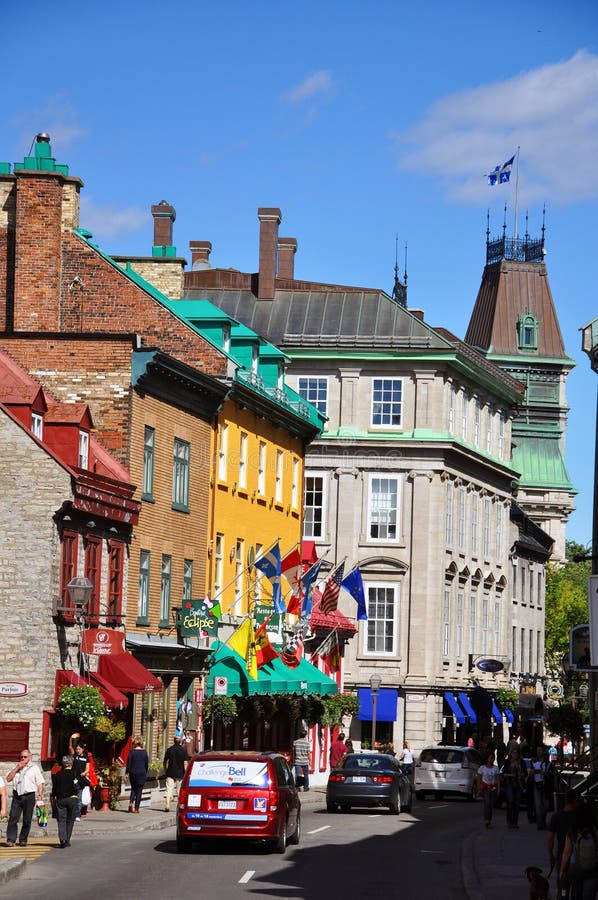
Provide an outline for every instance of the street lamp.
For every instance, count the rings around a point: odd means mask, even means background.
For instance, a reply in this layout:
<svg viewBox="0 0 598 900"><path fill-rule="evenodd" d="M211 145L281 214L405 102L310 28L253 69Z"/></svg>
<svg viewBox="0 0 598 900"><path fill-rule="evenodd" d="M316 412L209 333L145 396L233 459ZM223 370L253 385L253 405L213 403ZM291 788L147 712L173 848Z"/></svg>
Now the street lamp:
<svg viewBox="0 0 598 900"><path fill-rule="evenodd" d="M376 734L376 712L377 696L382 680L380 675L376 674L372 674L369 679L372 701L372 750L375 750Z"/></svg>
<svg viewBox="0 0 598 900"><path fill-rule="evenodd" d="M93 589L93 585L87 577L82 576L78 576L71 579L67 586L67 590L69 595L70 600L75 609L75 618L80 622L83 614L88 605Z"/></svg>

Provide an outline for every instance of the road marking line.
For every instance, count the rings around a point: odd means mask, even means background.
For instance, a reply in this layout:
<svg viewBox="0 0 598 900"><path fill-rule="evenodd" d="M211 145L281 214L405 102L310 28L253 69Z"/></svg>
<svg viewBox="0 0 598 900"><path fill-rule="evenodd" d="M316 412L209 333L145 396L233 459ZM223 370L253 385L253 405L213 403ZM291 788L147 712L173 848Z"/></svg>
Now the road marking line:
<svg viewBox="0 0 598 900"><path fill-rule="evenodd" d="M368 817L371 818L375 818L380 817L381 814L369 814Z"/></svg>
<svg viewBox="0 0 598 900"><path fill-rule="evenodd" d="M423 849L419 851L422 853L435 854L439 854L443 853L443 851L437 850L429 850Z"/></svg>
<svg viewBox="0 0 598 900"><path fill-rule="evenodd" d="M247 883L252 877L255 873L255 870L247 870L241 878L238 883Z"/></svg>
<svg viewBox="0 0 598 900"><path fill-rule="evenodd" d="M330 828L331 827L330 825L326 825L311 831L308 831L307 834L315 834L321 832Z"/></svg>

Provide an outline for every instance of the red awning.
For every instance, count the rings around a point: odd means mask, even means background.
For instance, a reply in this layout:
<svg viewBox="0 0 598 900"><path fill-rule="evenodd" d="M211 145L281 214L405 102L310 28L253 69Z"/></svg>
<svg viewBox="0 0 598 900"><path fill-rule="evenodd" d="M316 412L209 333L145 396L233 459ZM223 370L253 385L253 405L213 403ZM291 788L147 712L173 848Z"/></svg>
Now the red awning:
<svg viewBox="0 0 598 900"><path fill-rule="evenodd" d="M122 691L128 693L146 693L161 692L163 688L162 682L146 668L129 652L113 656L107 655L99 657L99 669L102 676L118 687Z"/></svg>
<svg viewBox="0 0 598 900"><path fill-rule="evenodd" d="M107 680L95 672L90 672L87 676L83 677L71 670L57 670L55 681L55 694L54 705L56 705L61 690L63 686L93 686L98 688L104 702L108 707L116 709L123 709L128 707L128 697Z"/></svg>

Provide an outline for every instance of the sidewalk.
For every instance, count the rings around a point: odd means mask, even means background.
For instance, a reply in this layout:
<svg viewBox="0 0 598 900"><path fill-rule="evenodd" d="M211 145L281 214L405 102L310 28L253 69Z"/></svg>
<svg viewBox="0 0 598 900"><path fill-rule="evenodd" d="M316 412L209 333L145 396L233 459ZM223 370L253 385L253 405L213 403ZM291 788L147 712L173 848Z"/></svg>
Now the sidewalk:
<svg viewBox="0 0 598 900"><path fill-rule="evenodd" d="M525 869L535 864L542 869L544 876L548 874L546 843L547 837L546 831L539 831L527 822L525 815L520 816L520 829L507 830L503 810L495 814L493 827L487 831L480 823L463 842L461 849L461 872L466 897L470 900L504 900L506 895L511 900L526 900L529 896L529 886L525 876ZM164 810L164 801L162 797L150 805L143 807L138 815L128 814L128 799L120 800L118 809L102 813L92 809L88 815L75 825L74 836L111 835L120 832L159 830L176 825L174 807L168 814ZM0 842L0 884L17 877L24 871L26 861L21 858L2 859L2 842ZM39 829L34 820L30 840L42 837L58 844L57 821L50 818L46 829ZM301 795L302 805L325 804L325 787L319 786ZM554 872L551 879L551 894L555 896L556 880Z"/></svg>

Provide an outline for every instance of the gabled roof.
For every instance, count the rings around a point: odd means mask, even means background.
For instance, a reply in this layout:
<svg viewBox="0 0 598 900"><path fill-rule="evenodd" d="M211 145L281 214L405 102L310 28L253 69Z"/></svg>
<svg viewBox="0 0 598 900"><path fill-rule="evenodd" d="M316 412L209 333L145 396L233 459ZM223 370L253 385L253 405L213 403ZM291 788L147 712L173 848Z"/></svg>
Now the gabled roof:
<svg viewBox="0 0 598 900"><path fill-rule="evenodd" d="M89 430L93 424L87 403L56 403L49 406L43 420L48 424L74 424Z"/></svg>

